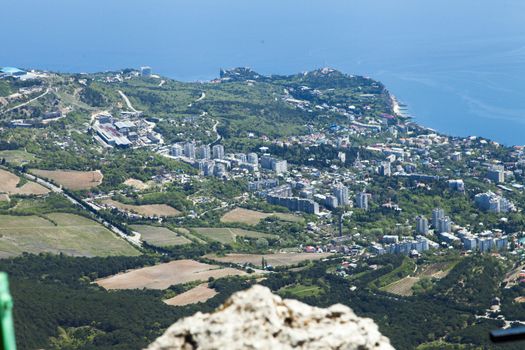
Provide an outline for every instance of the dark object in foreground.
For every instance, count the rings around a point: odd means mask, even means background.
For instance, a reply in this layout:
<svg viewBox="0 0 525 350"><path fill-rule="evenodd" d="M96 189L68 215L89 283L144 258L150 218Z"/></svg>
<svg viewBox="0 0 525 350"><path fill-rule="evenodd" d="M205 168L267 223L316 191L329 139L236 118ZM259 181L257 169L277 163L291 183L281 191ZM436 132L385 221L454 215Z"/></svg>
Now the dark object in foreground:
<svg viewBox="0 0 525 350"><path fill-rule="evenodd" d="M520 340L525 340L525 327L515 327L517 328L500 329L494 330L490 332L490 337L493 342L502 342Z"/></svg>

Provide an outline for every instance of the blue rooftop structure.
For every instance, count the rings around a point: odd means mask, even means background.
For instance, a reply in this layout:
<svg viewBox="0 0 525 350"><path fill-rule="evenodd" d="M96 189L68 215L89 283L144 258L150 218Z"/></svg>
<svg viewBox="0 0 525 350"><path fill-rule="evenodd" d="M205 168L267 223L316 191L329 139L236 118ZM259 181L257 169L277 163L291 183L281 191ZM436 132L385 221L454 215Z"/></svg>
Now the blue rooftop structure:
<svg viewBox="0 0 525 350"><path fill-rule="evenodd" d="M4 68L0 68L0 72L9 75L21 75L26 73L26 72L22 70L15 67L2 67Z"/></svg>

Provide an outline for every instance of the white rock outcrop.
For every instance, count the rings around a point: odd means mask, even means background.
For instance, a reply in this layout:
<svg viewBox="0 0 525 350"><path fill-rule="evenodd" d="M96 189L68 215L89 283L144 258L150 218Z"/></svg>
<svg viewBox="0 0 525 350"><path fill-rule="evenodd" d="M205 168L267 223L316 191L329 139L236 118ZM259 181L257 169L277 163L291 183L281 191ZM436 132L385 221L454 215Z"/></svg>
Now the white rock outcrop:
<svg viewBox="0 0 525 350"><path fill-rule="evenodd" d="M213 313L205 314L199 312L192 316L180 320L168 328L166 332L146 349L151 350L182 350L199 349L203 350L220 349L230 350L245 349L268 349L272 350L291 349L386 350L394 349L387 338L382 335L373 320L356 316L352 310L344 305L338 304L325 309L310 306L295 300L281 298L275 295L266 287L256 285L248 290L236 293L224 304Z"/></svg>

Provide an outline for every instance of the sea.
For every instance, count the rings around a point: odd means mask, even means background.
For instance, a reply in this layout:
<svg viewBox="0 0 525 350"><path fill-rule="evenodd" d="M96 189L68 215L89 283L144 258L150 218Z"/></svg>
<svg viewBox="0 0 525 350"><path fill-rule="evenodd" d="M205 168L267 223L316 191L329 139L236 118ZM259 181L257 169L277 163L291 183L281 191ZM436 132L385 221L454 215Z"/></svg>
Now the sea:
<svg viewBox="0 0 525 350"><path fill-rule="evenodd" d="M408 106L408 113L420 124L450 135L486 137L507 145L525 145L525 1L519 0L187 0L0 0L0 66L43 69L64 72L91 72L113 70L129 67L151 66L154 73L184 81L209 80L218 76L220 68L249 67L262 74L290 74L326 67L333 67L346 73L364 75L382 81L397 99Z"/></svg>

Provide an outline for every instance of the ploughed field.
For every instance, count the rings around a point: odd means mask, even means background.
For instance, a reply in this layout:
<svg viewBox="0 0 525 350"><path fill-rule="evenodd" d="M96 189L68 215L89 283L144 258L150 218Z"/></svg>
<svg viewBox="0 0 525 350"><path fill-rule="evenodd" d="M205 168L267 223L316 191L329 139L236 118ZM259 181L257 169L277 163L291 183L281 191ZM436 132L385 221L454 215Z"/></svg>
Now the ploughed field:
<svg viewBox="0 0 525 350"><path fill-rule="evenodd" d="M72 190L83 190L95 187L101 184L103 179L103 175L99 170L93 171L84 171L62 170L47 170L31 169L30 172L37 176L51 180L55 183L65 188Z"/></svg>
<svg viewBox="0 0 525 350"><path fill-rule="evenodd" d="M20 177L6 170L0 169L0 193L4 193L10 195L44 195L50 192L47 188L37 183L31 181L27 181L20 186L19 185L20 181L21 181Z"/></svg>
<svg viewBox="0 0 525 350"><path fill-rule="evenodd" d="M149 244L160 247L165 247L170 246L187 244L191 243L191 241L179 233L174 232L165 227L161 227L146 225L131 225L130 228L137 232L141 234L141 240Z"/></svg>
<svg viewBox="0 0 525 350"><path fill-rule="evenodd" d="M276 266L281 266L294 265L307 260L319 260L334 255L330 253L292 253L257 254L243 254L235 253L227 254L224 256L218 256L214 254L205 255L206 258L224 263L228 263L243 264L248 263L260 267L263 257L269 265Z"/></svg>
<svg viewBox="0 0 525 350"><path fill-rule="evenodd" d="M24 216L0 215L0 258L4 258L19 255L25 252L38 254L43 252L62 253L73 256L111 256L118 255L135 256L141 254L128 243L95 221L78 215L65 213L51 213L44 216Z"/></svg>
<svg viewBox="0 0 525 350"><path fill-rule="evenodd" d="M169 299L164 300L164 303L174 306L181 306L200 302L204 302L218 294L218 292L208 286L208 283L203 283L187 291Z"/></svg>
<svg viewBox="0 0 525 350"><path fill-rule="evenodd" d="M97 280L96 283L106 289L165 289L173 285L186 283L196 281L207 281L209 277L218 278L235 275L246 275L246 272L232 268L223 268L219 266L199 262L194 260L184 259L147 267L132 270L102 279Z"/></svg>
<svg viewBox="0 0 525 350"><path fill-rule="evenodd" d="M160 217L164 216L167 217L174 216L178 216L182 213L169 205L163 204L135 205L126 204L116 201L109 199L105 199L100 202L111 207L114 207L121 210L126 211L140 215L145 216L156 216Z"/></svg>
<svg viewBox="0 0 525 350"><path fill-rule="evenodd" d="M235 242L237 237L258 238L277 239L279 236L254 231L241 229L237 228L191 228L192 231L205 238L211 240L217 241L226 244Z"/></svg>
<svg viewBox="0 0 525 350"><path fill-rule="evenodd" d="M281 220L285 221L296 222L300 222L304 219L296 215L284 213L265 213L253 210L246 209L242 208L236 208L223 215L220 222L229 223L241 223L251 225L257 225L260 221L269 217L275 217Z"/></svg>

